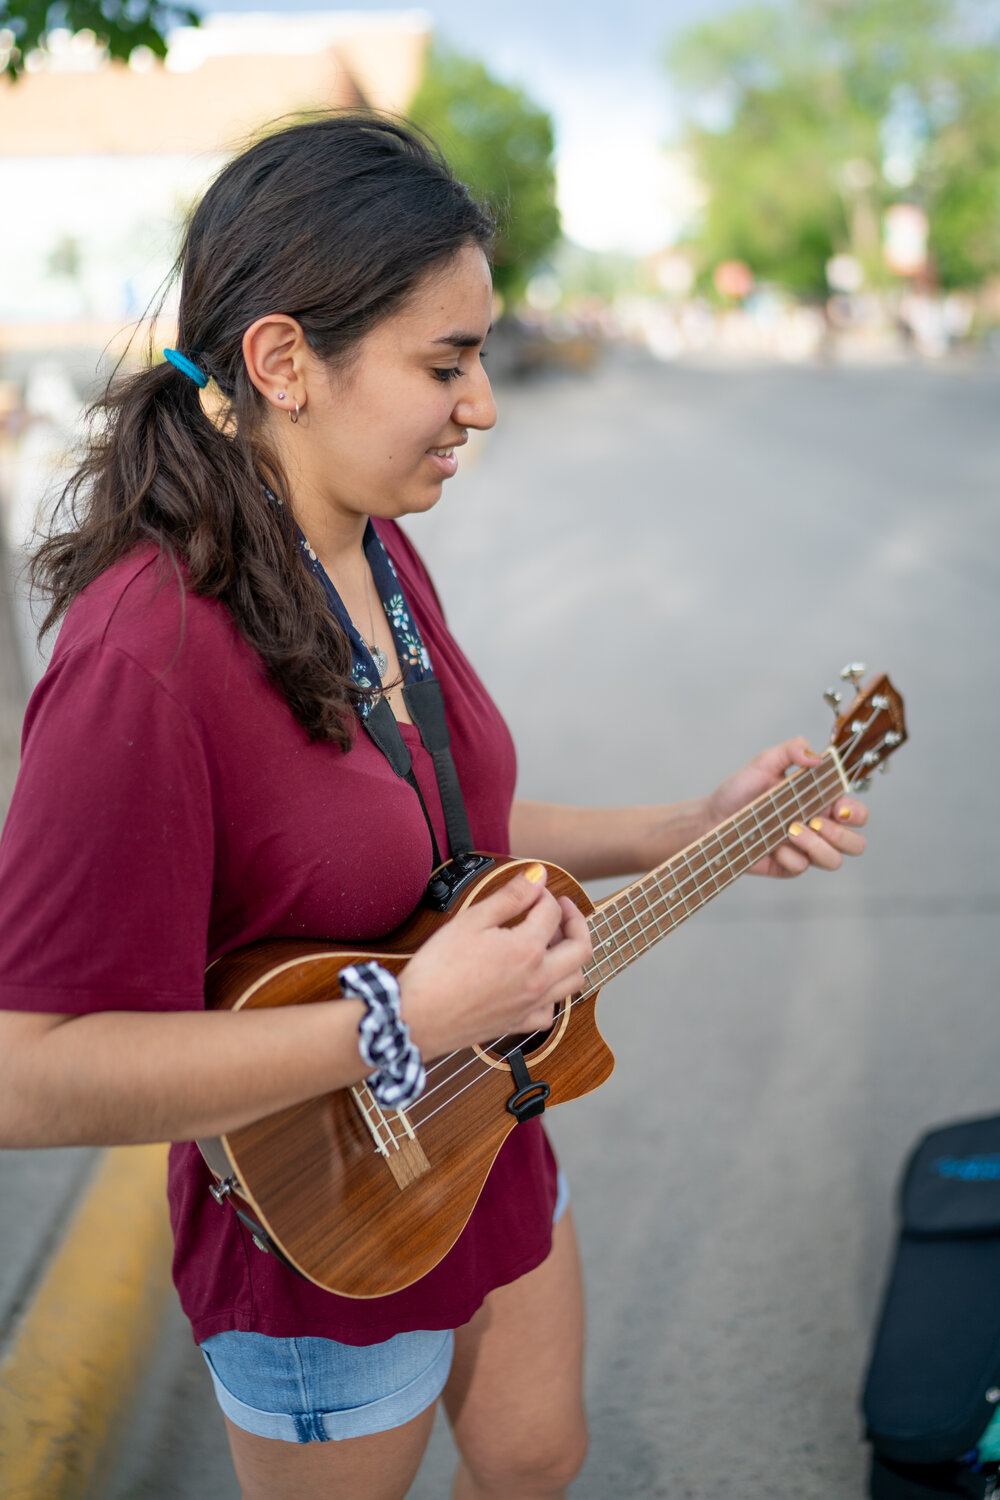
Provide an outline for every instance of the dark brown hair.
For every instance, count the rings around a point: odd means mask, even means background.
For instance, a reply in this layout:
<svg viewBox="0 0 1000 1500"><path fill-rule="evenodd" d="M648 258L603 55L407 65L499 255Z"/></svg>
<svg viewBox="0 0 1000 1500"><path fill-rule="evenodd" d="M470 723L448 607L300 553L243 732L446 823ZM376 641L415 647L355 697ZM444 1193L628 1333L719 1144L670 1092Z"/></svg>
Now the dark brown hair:
<svg viewBox="0 0 1000 1500"><path fill-rule="evenodd" d="M403 124L357 112L318 116L269 134L234 159L211 185L192 216L178 261L181 283L177 346L217 383L230 408L224 425L205 415L196 383L166 362L113 381L91 411L93 438L81 465L65 488L56 526L32 559L31 583L52 598L43 633L59 619L76 594L136 544L153 542L173 563L183 563L189 590L224 601L242 633L263 659L297 719L312 737L350 746L358 691L350 679L350 650L344 633L333 624L320 585L302 564L289 505L276 506L263 490L287 500L286 482L263 437L264 401L248 377L242 354L242 334L258 317L280 311L297 319L313 352L334 366L343 366L372 327L401 307L425 273L471 243L490 249L494 221L453 176L430 142Z"/></svg>

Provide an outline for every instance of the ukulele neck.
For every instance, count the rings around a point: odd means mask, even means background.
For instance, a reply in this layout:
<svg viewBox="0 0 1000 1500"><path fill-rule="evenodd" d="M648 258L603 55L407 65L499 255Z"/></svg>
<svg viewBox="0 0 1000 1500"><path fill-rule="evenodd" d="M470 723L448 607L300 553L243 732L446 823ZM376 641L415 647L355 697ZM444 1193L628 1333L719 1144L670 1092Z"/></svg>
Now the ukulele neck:
<svg viewBox="0 0 1000 1500"><path fill-rule="evenodd" d="M817 766L799 770L770 792L766 792L700 839L599 905L589 920L594 953L584 972L584 994L593 993L786 840L791 822L810 820L849 786L835 748L830 746Z"/></svg>

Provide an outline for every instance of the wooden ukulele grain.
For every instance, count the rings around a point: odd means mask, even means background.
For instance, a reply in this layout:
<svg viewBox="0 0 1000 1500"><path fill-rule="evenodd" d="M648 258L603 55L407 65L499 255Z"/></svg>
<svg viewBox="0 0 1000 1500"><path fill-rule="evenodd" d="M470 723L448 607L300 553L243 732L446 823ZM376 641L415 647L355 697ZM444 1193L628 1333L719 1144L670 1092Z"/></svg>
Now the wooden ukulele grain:
<svg viewBox="0 0 1000 1500"><path fill-rule="evenodd" d="M507 1065L472 1048L434 1065L431 1085L409 1113L430 1169L419 1173L390 1171L349 1089L306 1102L204 1145L206 1158L218 1175L220 1161L229 1160L240 1182L240 1195L283 1250L308 1277L331 1290L357 1297L380 1296L408 1285L438 1264L461 1233L501 1146L516 1122L505 1107L515 1088ZM268 940L214 963L207 975L206 1003L230 1008L305 1003L339 996L338 971L350 962L375 959L397 972L442 923L507 881L523 860L498 859L444 916L423 908L387 939L361 947L297 940ZM601 905L605 934L628 963L751 864L741 833L730 849L721 841L725 823ZM525 1052L532 1077L550 1084L549 1104L565 1102L598 1087L613 1069L613 1058L595 1023L596 990L588 977L587 999L575 1002L541 1045ZM907 738L902 700L884 675L858 694L836 723L832 743L841 754L837 775L853 778L884 759ZM561 868L547 864L549 891L570 897L588 918L595 910L582 888ZM764 849L783 840L785 822L770 811L788 791L784 782L750 806L765 805L773 821L773 841L755 812L755 839L765 830ZM819 812L830 790L812 767ZM635 927L634 892L653 920ZM703 860L707 881L699 885L694 858ZM668 900L662 882L670 876L673 896ZM715 877L720 860L726 861L725 879Z"/></svg>
<svg viewBox="0 0 1000 1500"><path fill-rule="evenodd" d="M401 1187L375 1143L350 1090L340 1090L279 1112L220 1138L248 1206L284 1253L308 1278L332 1291L358 1298L381 1296L411 1284L432 1269L454 1244L468 1220L504 1140L517 1123L505 1106L515 1089L508 1065L468 1047L433 1068L428 1091L407 1113L431 1169ZM272 939L243 949L212 966L207 975L207 1003L214 1007L240 1009L324 1000L339 996L338 973L347 963L375 959L398 974L414 951L458 911L487 896L529 861L498 860L445 915L422 908L389 938L364 946ZM550 1084L549 1104L565 1102L598 1087L613 1070L613 1057L595 1023L596 994L571 1006L564 1034L532 1072ZM555 896L568 895L587 916L595 909L584 891L564 870L548 865L548 887Z"/></svg>

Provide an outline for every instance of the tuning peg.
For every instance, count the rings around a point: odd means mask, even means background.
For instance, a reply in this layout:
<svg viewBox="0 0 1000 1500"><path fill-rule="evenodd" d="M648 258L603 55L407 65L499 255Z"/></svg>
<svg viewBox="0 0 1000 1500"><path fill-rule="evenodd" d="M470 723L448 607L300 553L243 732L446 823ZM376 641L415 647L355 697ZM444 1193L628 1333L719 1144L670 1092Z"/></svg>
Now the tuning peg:
<svg viewBox="0 0 1000 1500"><path fill-rule="evenodd" d="M864 777L852 783L852 789L862 793L868 792L871 782L869 777Z"/></svg>
<svg viewBox="0 0 1000 1500"><path fill-rule="evenodd" d="M830 707L836 715L839 711L839 707L842 701L842 694L836 692L832 687L823 692L823 699Z"/></svg>
<svg viewBox="0 0 1000 1500"><path fill-rule="evenodd" d="M881 774L887 774L890 768L890 763L887 759L881 763L879 769Z"/></svg>
<svg viewBox="0 0 1000 1500"><path fill-rule="evenodd" d="M840 674L842 680L852 682L856 690L860 688L860 684L866 670L865 663L855 662L845 665Z"/></svg>
<svg viewBox="0 0 1000 1500"><path fill-rule="evenodd" d="M884 745L889 748L894 748L902 742L903 735L895 731L888 731L883 738Z"/></svg>

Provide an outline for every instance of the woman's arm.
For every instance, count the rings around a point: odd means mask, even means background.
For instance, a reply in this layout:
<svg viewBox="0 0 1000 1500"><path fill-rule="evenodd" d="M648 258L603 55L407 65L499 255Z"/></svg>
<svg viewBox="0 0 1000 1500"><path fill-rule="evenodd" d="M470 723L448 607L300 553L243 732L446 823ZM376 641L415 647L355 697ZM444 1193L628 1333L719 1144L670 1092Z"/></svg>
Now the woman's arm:
<svg viewBox="0 0 1000 1500"><path fill-rule="evenodd" d="M360 1001L338 1000L269 1009L167 1012L104 1011L72 1016L0 1010L0 1146L106 1145L215 1136L310 1098L356 1083L367 1071L358 1051L358 1027L364 1009ZM551 1025L554 1001L580 987L591 945L585 920L571 902L551 897L540 866L512 878L499 890L449 921L422 946L401 975L402 1015L425 1059L510 1032ZM511 929L504 924L519 916L525 918Z"/></svg>
<svg viewBox="0 0 1000 1500"><path fill-rule="evenodd" d="M511 848L513 854L549 861L569 871L579 881L632 875L652 868L698 838L707 830L704 798L669 804L625 807L589 808L517 799L513 805L510 823Z"/></svg>
<svg viewBox="0 0 1000 1500"><path fill-rule="evenodd" d="M800 736L761 753L707 796L670 804L613 808L584 808L516 799L510 821L511 851L522 857L532 856L562 866L581 881L640 874L667 860L759 796L781 782L790 766L815 766L819 759ZM798 875L811 864L831 870L839 867L844 856L862 853L866 842L858 830L867 820L867 810L855 799L840 796L824 816L803 827L793 824L789 840L753 868L755 873L781 876Z"/></svg>
<svg viewBox="0 0 1000 1500"><path fill-rule="evenodd" d="M365 1071L357 1046L361 1001L335 1001L267 1010L153 1013L110 1011L71 1016L0 1010L0 1144L6 1147L124 1144L214 1136L321 1093L357 1082Z"/></svg>

